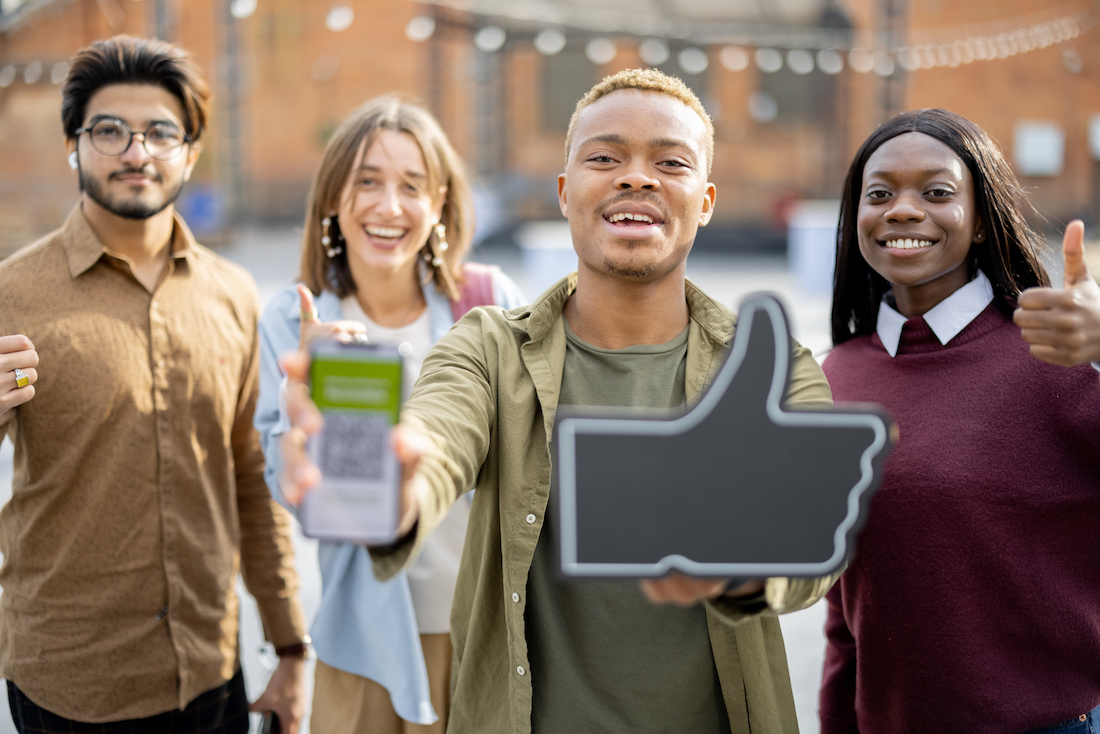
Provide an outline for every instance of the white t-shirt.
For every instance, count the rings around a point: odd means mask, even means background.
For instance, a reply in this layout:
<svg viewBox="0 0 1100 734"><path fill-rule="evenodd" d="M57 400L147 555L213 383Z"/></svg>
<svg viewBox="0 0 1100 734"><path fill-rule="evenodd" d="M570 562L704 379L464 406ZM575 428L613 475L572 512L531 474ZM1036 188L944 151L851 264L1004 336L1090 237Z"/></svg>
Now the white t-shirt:
<svg viewBox="0 0 1100 734"><path fill-rule="evenodd" d="M466 498L460 498L428 538L419 557L407 570L414 609L420 634L450 633L450 615L471 505ZM407 400L418 377L425 357L433 345L428 308L411 324L397 328L384 327L375 323L366 315L354 295L341 299L344 318L364 323L368 342L398 345L403 357L403 400Z"/></svg>

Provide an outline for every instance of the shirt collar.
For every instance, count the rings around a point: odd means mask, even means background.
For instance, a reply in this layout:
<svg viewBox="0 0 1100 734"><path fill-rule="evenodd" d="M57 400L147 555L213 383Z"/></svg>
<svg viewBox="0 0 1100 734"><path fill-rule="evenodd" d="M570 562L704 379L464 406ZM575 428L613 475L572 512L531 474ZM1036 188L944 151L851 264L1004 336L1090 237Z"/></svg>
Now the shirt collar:
<svg viewBox="0 0 1100 734"><path fill-rule="evenodd" d="M528 333L533 342L542 339L561 316L567 299L576 291L578 274L574 272L561 280L540 296L525 309L508 317L514 320L529 317ZM721 345L729 342L732 338L734 320L731 312L702 291L691 281L685 278L685 295L691 319L697 322L713 343Z"/></svg>
<svg viewBox="0 0 1100 734"><path fill-rule="evenodd" d="M79 202L70 213L62 229L62 239L71 277L76 278L86 272L107 253L107 249L91 227L83 213L82 206ZM194 237L178 212L173 214L172 257L177 260L186 258L196 250Z"/></svg>
<svg viewBox="0 0 1100 734"><path fill-rule="evenodd" d="M974 279L953 293L922 316L940 343L945 345L975 319L992 301L994 296L992 286L986 275L979 270ZM876 331L882 344L891 357L896 356L900 341L903 326L907 319L889 304L884 296L879 309Z"/></svg>

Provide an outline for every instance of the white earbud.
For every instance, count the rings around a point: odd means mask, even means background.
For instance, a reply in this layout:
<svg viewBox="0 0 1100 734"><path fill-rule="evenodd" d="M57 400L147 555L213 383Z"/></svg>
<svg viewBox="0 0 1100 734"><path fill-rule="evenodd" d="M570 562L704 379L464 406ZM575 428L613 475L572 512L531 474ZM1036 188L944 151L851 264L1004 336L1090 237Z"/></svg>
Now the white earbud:
<svg viewBox="0 0 1100 734"><path fill-rule="evenodd" d="M74 170L78 169L78 159L76 151L70 153L68 157L68 161L70 168Z"/></svg>

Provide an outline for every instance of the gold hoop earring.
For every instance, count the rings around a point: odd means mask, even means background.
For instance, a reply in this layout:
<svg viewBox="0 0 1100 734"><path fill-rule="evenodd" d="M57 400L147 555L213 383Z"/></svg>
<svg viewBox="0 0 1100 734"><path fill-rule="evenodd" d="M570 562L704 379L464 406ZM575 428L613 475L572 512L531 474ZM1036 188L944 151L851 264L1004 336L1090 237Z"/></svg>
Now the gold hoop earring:
<svg viewBox="0 0 1100 734"><path fill-rule="evenodd" d="M321 244L325 249L327 257L331 259L343 252L343 248L338 245L333 246L330 234L330 228L336 216L336 212L332 212L321 220L322 230Z"/></svg>

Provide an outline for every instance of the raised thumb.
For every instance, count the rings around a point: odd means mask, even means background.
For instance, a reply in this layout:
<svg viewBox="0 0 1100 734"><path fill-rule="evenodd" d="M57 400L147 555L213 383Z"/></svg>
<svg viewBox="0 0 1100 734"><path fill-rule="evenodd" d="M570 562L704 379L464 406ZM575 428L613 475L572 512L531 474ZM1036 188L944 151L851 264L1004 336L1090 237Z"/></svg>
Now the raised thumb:
<svg viewBox="0 0 1100 734"><path fill-rule="evenodd" d="M318 321L318 316L316 310L312 292L303 284L298 284L297 289L300 299L301 321L305 322L310 321Z"/></svg>
<svg viewBox="0 0 1100 734"><path fill-rule="evenodd" d="M1070 222L1065 231L1063 244L1064 266L1064 288L1069 288L1091 277L1084 255L1084 226L1082 220L1075 220Z"/></svg>

